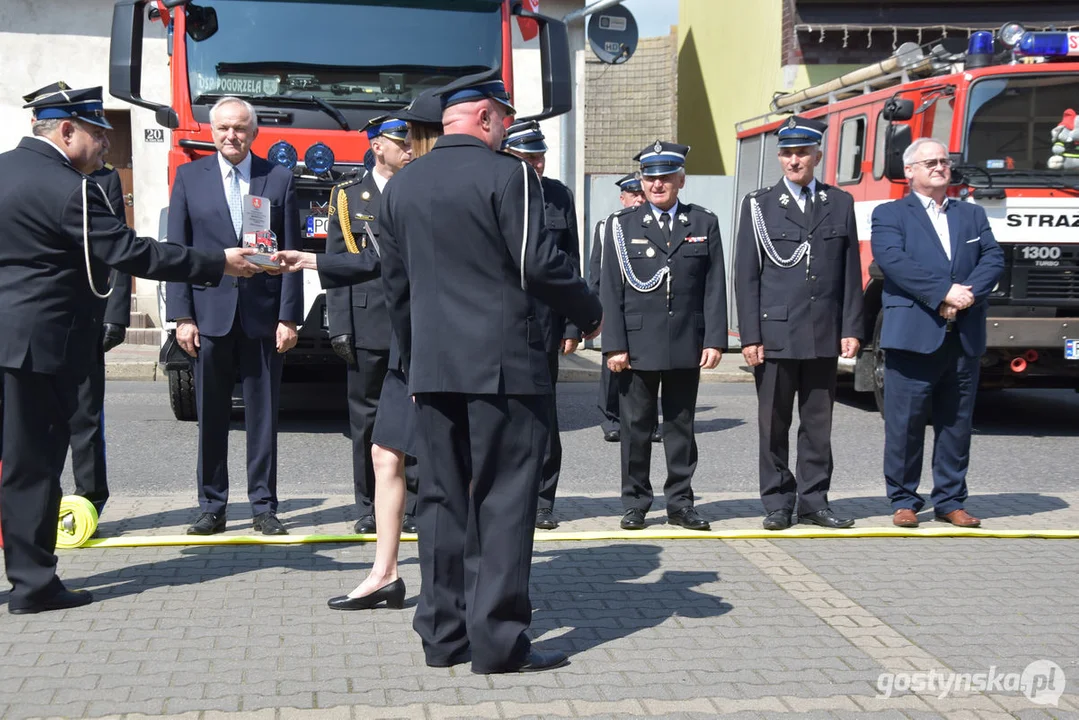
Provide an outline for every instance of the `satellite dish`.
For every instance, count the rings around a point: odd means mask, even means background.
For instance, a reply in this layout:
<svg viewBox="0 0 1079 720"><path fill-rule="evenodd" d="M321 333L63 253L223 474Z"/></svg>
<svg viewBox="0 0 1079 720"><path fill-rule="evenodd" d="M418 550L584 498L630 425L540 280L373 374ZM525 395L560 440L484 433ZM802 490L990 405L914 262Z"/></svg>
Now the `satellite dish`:
<svg viewBox="0 0 1079 720"><path fill-rule="evenodd" d="M638 30L636 22L630 11L621 5L615 5L604 10L593 13L589 18L587 34L591 47L596 55L604 64L619 64L627 61L635 51L638 41Z"/></svg>

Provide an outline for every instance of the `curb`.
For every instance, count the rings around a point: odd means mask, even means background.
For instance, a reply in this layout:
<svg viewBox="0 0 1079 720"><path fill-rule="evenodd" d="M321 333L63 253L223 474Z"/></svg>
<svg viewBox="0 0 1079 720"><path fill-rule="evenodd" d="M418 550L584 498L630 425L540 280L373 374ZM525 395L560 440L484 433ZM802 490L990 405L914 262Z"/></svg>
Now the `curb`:
<svg viewBox="0 0 1079 720"><path fill-rule="evenodd" d="M712 370L701 371L700 383L754 383L754 375L746 370L738 370ZM592 382L599 383L601 375L600 369L571 368L561 368L559 372L558 383L573 382Z"/></svg>
<svg viewBox="0 0 1079 720"><path fill-rule="evenodd" d="M154 361L118 361L116 362L106 362L105 375L107 380L123 380L154 381L158 379L158 363Z"/></svg>

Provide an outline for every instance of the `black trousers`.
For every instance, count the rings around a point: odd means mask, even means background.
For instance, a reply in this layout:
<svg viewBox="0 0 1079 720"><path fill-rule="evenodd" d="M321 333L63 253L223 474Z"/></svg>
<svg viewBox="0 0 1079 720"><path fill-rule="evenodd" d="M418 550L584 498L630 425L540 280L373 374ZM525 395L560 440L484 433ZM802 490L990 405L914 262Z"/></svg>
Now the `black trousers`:
<svg viewBox="0 0 1079 720"><path fill-rule="evenodd" d="M70 438L69 421L76 406L78 379L64 376L48 375L18 370L3 370L4 424L0 486L0 512L7 579L13 585L8 607L23 607L37 603L62 590L63 586L56 574L55 548L60 501L62 495L60 478Z"/></svg>
<svg viewBox="0 0 1079 720"><path fill-rule="evenodd" d="M603 416L601 423L601 429L604 434L619 430L619 401L618 384L612 381L612 374L606 364L606 358L601 356L601 374L599 387L598 406Z"/></svg>
<svg viewBox="0 0 1079 720"><path fill-rule="evenodd" d="M531 619L529 588L535 516L543 452L548 440L548 398L542 394L521 396L418 393L419 464L425 471L419 490L418 514L421 590L413 624L422 641L428 664L444 665L465 659L471 650L472 669L478 672L500 671L521 662L531 647L527 632Z"/></svg>
<svg viewBox="0 0 1079 720"><path fill-rule="evenodd" d="M371 454L372 436L379 400L388 366L389 351L354 348L357 364L355 368L349 367L346 375L350 434L353 451L353 477L355 502L359 517L374 514L375 478ZM407 495L405 514L415 515L416 489L418 480L417 465L414 460L407 460L405 471Z"/></svg>
<svg viewBox="0 0 1079 720"><path fill-rule="evenodd" d="M200 509L204 512L225 512L229 495L228 444L233 389L238 371L242 387L247 448L248 497L254 515L277 511L277 442L279 395L283 358L277 351L275 337L248 338L237 320L229 334L217 337L200 335L201 346L195 361L195 382L199 427L199 440L197 474Z"/></svg>
<svg viewBox="0 0 1079 720"><path fill-rule="evenodd" d="M77 406L70 419L72 468L76 494L89 500L100 514L109 496L107 480L104 411L105 381L105 368L104 351L99 347L97 362L92 366L88 375L78 386Z"/></svg>
<svg viewBox="0 0 1079 720"><path fill-rule="evenodd" d="M827 497L833 466L831 447L832 415L836 389L837 357L800 360L768 359L754 369L758 401L760 492L766 513L781 510L794 512L796 501L799 515L814 512L828 507ZM799 419L796 472L792 473L789 467L789 434L796 394L798 399Z"/></svg>
<svg viewBox="0 0 1079 720"><path fill-rule="evenodd" d="M560 350L556 350L548 356L552 390L549 396L548 410L550 418L549 438L543 459L538 504L538 508L553 509L562 461L562 448L559 429L556 397Z"/></svg>
<svg viewBox="0 0 1079 720"><path fill-rule="evenodd" d="M625 510L636 508L647 512L652 505L653 493L649 477L651 458L651 436L658 419L658 406L662 404L663 424L663 443L666 457L667 477L664 487L668 514L693 505L691 482L697 464L698 454L694 433L695 408L700 376L699 368L657 371L627 370L617 374L620 401L621 439L622 502Z"/></svg>

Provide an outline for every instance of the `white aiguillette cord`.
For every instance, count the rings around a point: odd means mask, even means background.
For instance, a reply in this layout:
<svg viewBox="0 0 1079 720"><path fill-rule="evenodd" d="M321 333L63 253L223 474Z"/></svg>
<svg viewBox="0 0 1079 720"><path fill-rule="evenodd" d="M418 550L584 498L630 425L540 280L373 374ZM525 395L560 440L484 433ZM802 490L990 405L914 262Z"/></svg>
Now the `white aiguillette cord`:
<svg viewBox="0 0 1079 720"><path fill-rule="evenodd" d="M528 178L529 166L526 162L521 161L523 180L524 209L522 231L521 262L520 276L521 278L521 287L523 291L527 291L527 284L525 270L528 234L529 206Z"/></svg>
<svg viewBox="0 0 1079 720"><path fill-rule="evenodd" d="M92 276L89 241L89 224L87 200L87 195L88 179L84 176L82 182L82 197L83 231L85 266L90 288L93 294L100 299L106 299L112 294L113 288L109 288L108 292L103 294L98 291L96 287ZM115 212L114 211L103 189L98 185L106 202L111 212Z"/></svg>

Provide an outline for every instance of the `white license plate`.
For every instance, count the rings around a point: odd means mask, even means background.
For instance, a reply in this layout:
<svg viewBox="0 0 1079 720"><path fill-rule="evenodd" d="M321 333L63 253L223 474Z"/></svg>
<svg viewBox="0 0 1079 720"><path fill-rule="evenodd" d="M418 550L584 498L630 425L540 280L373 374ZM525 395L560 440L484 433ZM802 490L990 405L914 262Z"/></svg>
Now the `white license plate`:
<svg viewBox="0 0 1079 720"><path fill-rule="evenodd" d="M328 216L320 216L312 215L307 217L306 222L306 229L305 236L308 238L327 238Z"/></svg>
<svg viewBox="0 0 1079 720"><path fill-rule="evenodd" d="M1079 339L1066 339L1065 344L1065 360L1079 360Z"/></svg>

